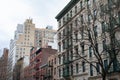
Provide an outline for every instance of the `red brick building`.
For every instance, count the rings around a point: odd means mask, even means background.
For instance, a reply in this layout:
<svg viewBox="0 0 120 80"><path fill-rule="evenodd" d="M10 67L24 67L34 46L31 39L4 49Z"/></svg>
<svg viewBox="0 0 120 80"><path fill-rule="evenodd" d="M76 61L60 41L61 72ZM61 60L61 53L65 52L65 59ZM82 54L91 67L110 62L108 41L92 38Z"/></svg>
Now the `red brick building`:
<svg viewBox="0 0 120 80"><path fill-rule="evenodd" d="M30 80L40 80L38 79L42 80L40 79L43 78L42 74L40 73L44 73L44 70L40 69L42 68L40 67L46 65L48 61L48 57L49 57L54 54L56 54L57 50L53 49L50 47L46 48L42 48L36 49L38 48L33 48L31 49L30 60L30 67L29 65L30 69Z"/></svg>
<svg viewBox="0 0 120 80"><path fill-rule="evenodd" d="M7 69L8 57L8 51L10 51L6 48L4 48L2 57L0 57L0 80L7 80Z"/></svg>
<svg viewBox="0 0 120 80"><path fill-rule="evenodd" d="M28 66L24 68L24 79L22 80L31 80L30 77L30 71L29 66Z"/></svg>

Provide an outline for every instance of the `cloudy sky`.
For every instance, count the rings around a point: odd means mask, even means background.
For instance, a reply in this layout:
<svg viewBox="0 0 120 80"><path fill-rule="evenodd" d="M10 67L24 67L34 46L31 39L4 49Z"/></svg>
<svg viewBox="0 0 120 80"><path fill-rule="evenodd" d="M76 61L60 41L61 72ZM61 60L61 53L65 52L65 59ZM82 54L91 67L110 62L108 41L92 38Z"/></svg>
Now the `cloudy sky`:
<svg viewBox="0 0 120 80"><path fill-rule="evenodd" d="M48 26L46 25L51 25L55 28L53 29L57 29L57 22L55 18L55 17L64 7L70 0L0 0L0 49L2 49L6 47L9 48L9 43L10 39L12 39L14 35L14 32L16 29L17 24L20 23L20 24L24 23L25 20L30 17L31 18L33 19L33 22L37 25L35 26L39 28L44 27Z"/></svg>

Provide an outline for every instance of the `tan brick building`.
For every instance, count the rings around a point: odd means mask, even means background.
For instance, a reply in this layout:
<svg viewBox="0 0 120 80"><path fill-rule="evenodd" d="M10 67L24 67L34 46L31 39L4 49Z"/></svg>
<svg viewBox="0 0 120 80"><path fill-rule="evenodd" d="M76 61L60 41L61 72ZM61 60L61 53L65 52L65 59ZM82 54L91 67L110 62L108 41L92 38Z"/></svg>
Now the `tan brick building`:
<svg viewBox="0 0 120 80"><path fill-rule="evenodd" d="M48 43L54 43L54 37L56 33L56 30L54 30L53 31L52 26L49 26L45 28L35 28L35 47L44 47L44 48L48 46ZM49 28L50 27L52 28Z"/></svg>

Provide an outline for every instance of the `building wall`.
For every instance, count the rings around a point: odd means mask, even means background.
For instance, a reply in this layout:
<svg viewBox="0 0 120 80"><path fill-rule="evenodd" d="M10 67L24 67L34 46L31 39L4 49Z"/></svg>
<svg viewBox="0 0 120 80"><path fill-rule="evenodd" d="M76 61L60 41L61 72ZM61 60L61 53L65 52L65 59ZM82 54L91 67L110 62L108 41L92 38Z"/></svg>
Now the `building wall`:
<svg viewBox="0 0 120 80"><path fill-rule="evenodd" d="M48 57L48 63L47 61L48 65L48 71L49 79L53 80L57 80L58 79L58 75L57 71L58 61L57 63L58 59L58 55L57 54L53 54L55 55L50 55L52 56Z"/></svg>
<svg viewBox="0 0 120 80"><path fill-rule="evenodd" d="M16 52L16 59L20 59L18 58L25 56L30 56L30 50L33 45L34 47L34 39L35 29L35 25L32 21L32 19L27 19L24 23L24 33L19 35L19 38L16 42L17 49Z"/></svg>
<svg viewBox="0 0 120 80"><path fill-rule="evenodd" d="M54 54L56 54L56 50L51 48L52 47L44 48L37 48L33 47L31 50L30 59L30 63L29 68L30 66L29 70L30 68L30 79L33 80L37 80L41 79L45 80L43 78L43 76L40 76L44 74L40 74L43 73L40 71L44 71L40 68L45 65L46 65L48 61L48 57ZM45 76L45 74L43 75Z"/></svg>
<svg viewBox="0 0 120 80"><path fill-rule="evenodd" d="M0 57L0 80L7 80L7 69L8 57L9 50L6 48L4 48L2 57Z"/></svg>
<svg viewBox="0 0 120 80"><path fill-rule="evenodd" d="M38 47L47 47L49 42L54 43L54 37L56 33L56 30L52 30L54 29L48 27L48 29L46 26L46 29L42 28L36 28L35 31L35 46Z"/></svg>
<svg viewBox="0 0 120 80"><path fill-rule="evenodd" d="M95 79L96 75L97 76L99 80L100 78L98 74L95 69L92 70L93 74L92 76L90 74L90 64L84 63L84 60L82 59L76 59L78 58L78 54L81 56L86 57L84 58L90 61L95 60L96 60L94 55L93 54L91 59L90 55L88 54L89 52L89 47L90 47L89 43L86 39L88 38L88 35L85 34L81 35L83 32L81 30L83 25L84 27L84 30L87 28L85 28L86 26L90 26L90 30L91 28L93 31L93 24L98 27L96 28L97 34L97 36L100 37L102 33L102 26L100 21L99 23L100 18L100 9L97 13L96 9L100 8L101 4L105 5L107 2L108 1L100 0L80 0L71 0L66 6L56 17L56 18L58 22L58 33L57 31L58 37L58 59L59 63L58 68L58 76L59 80L63 79L64 80L73 80L73 79L77 80L81 79L84 80L88 80L90 77L93 77L91 80ZM88 14L90 9L91 13L92 14L96 15L98 12L99 18L98 16L99 20L93 23L92 19L92 17ZM102 40L99 40L101 38L96 38L98 39L98 49L101 54L103 50L103 47ZM106 58L106 55L102 55L103 61L104 63L104 60L108 60L108 58ZM114 10L116 11L115 14L119 12L119 11ZM86 44L88 44L89 45L84 45L83 42ZM83 43L84 47L83 49L82 45ZM84 51L84 55L82 54ZM108 41L106 42L109 42L109 38ZM86 32L84 31L85 32L84 33L88 33ZM88 9L89 6L89 11ZM63 70L66 69L68 70ZM119 16L118 14L117 16ZM108 21L107 19L106 21ZM83 68L84 66L84 70ZM118 60L119 62L119 59Z"/></svg>

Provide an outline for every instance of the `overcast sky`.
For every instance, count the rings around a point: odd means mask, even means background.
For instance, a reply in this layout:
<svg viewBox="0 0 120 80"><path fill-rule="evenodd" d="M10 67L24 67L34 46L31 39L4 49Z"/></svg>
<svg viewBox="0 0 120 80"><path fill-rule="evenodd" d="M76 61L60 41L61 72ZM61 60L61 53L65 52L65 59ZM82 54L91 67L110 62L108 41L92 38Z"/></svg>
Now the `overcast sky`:
<svg viewBox="0 0 120 80"><path fill-rule="evenodd" d="M0 49L2 49L6 47L7 48L9 48L9 43L10 39L13 39L14 33L14 32L16 29L17 24L23 24L25 20L29 18L29 17L32 18L34 23L35 23L36 27L41 28L45 27L44 28L48 25L51 25L55 28L53 29L57 29L57 22L55 18L55 17L65 6L70 0L0 0Z"/></svg>

